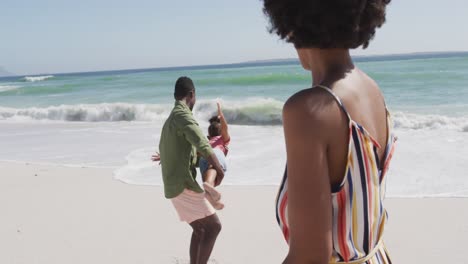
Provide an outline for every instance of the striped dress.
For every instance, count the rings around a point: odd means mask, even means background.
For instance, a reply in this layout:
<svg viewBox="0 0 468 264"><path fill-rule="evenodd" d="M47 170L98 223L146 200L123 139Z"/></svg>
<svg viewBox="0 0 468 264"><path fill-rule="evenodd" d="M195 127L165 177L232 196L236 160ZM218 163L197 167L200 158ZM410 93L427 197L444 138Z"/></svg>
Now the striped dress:
<svg viewBox="0 0 468 264"><path fill-rule="evenodd" d="M344 179L340 186L332 191L332 212L333 230L332 235L333 247L330 263L343 263L386 264L391 262L382 240L383 233L387 215L383 202L385 194L385 175L394 150L395 138L391 132L392 125L390 117L387 111L388 136L386 149L381 167L377 153L377 149L381 147L364 128L352 119L349 115L341 101L328 87L316 86L324 89L334 96L339 105L348 116L349 124L349 135L348 160ZM276 201L276 214L278 222L286 240L289 241L289 231L287 217L287 202L288 198L287 187L287 172L285 172Z"/></svg>

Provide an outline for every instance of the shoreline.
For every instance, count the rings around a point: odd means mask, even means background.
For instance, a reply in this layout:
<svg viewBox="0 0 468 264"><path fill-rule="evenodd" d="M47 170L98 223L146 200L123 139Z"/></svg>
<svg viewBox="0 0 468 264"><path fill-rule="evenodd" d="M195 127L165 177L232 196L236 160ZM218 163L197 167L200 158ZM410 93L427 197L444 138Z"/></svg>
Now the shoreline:
<svg viewBox="0 0 468 264"><path fill-rule="evenodd" d="M112 180L122 183L126 185L152 187L160 188L163 186L160 184L154 184L134 183L128 182L122 179L117 178L116 171L124 167L126 164L122 164L119 166L94 166L74 164L61 164L41 162L30 162L11 160L0 160L0 164L7 164L29 166L35 166L58 167L73 169L109 170L112 175ZM468 195L439 194L411 195L390 195L386 194L386 199L468 199ZM279 188L280 184L232 184L228 183L222 185L226 187L245 188L255 187L264 188ZM388 191L388 185L387 188Z"/></svg>

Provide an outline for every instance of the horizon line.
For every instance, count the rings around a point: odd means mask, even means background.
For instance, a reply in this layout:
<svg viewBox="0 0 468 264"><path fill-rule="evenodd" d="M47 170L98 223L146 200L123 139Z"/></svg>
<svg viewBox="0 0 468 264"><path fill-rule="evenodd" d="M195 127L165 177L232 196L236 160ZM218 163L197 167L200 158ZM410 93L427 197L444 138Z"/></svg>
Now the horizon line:
<svg viewBox="0 0 468 264"><path fill-rule="evenodd" d="M152 71L166 71L181 69L190 69L213 68L218 67L229 68L242 66L246 67L253 66L260 66L268 64L278 64L278 65L291 63L295 61L300 61L297 57L295 58L281 58L271 59L253 60L238 62L214 64L189 65L181 66L176 66L141 68L134 68L90 71L68 72L26 74L16 75L0 76L0 79L6 78L51 75L73 75L92 74L90 73L99 74L113 72L128 72L130 73ZM444 55L468 55L468 51L432 51L428 52L418 52L398 53L382 54L360 55L354 55L350 57L360 62L360 59L370 59L374 58L379 59L403 56L403 57L410 56L420 56L428 58L432 58L429 56ZM396 58L400 60L404 58Z"/></svg>

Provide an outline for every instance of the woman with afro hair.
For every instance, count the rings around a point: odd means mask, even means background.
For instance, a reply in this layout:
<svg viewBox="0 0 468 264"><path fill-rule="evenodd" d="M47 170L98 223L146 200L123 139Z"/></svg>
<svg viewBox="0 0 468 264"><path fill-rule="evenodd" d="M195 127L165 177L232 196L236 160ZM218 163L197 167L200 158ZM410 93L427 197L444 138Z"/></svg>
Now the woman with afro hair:
<svg viewBox="0 0 468 264"><path fill-rule="evenodd" d="M270 18L270 31L294 45L303 68L311 72L312 82L311 87L298 92L287 100L283 109L283 123L286 143L287 165L277 199L277 218L285 238L289 245L289 252L283 263L289 264L316 263L358 263L373 264L392 263L383 241L383 236L387 215L383 202L385 192L386 172L393 153L395 138L392 133L392 123L379 87L372 79L354 65L349 50L360 47L366 48L375 34L376 30L384 24L386 7L390 0L264 0L264 13Z"/></svg>

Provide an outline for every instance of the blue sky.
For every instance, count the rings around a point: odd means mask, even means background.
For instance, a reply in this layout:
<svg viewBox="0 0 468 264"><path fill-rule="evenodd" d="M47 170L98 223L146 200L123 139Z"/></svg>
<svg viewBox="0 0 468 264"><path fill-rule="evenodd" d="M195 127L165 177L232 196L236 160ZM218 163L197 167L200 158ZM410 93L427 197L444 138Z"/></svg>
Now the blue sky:
<svg viewBox="0 0 468 264"><path fill-rule="evenodd" d="M283 58L291 58L296 56L293 47L267 32L267 21L262 12L260 0L165 0L135 0L131 1L115 0L83 0L79 1L57 0L29 1L15 0L1 0L0 5L0 67L17 74L31 74L159 67L229 63L254 60ZM355 50L353 54L383 54L434 51L459 51L468 50L468 36L466 26L468 22L468 3L463 0L393 0L387 11L387 24L378 31L375 39L366 50Z"/></svg>

